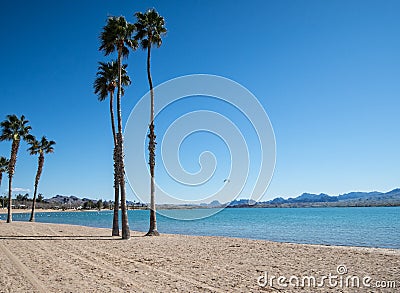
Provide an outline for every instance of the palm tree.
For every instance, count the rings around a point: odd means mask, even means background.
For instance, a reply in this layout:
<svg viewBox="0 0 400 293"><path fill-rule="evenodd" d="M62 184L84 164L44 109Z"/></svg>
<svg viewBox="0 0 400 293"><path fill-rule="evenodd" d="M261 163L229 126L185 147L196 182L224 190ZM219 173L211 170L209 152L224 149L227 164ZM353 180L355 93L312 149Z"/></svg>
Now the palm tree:
<svg viewBox="0 0 400 293"><path fill-rule="evenodd" d="M165 21L163 17L159 15L155 9L151 9L144 13L139 12L135 13L137 20L135 24L137 32L135 36L135 40L140 41L141 47L146 50L147 48L147 73L151 97L150 113L149 138L149 144L148 148L149 152L149 162L151 178L150 193L150 227L148 233L145 235L152 236L158 236L159 232L157 231L155 197L155 184L154 177L156 138L154 130L154 94L151 74L150 70L151 58L151 49L152 45L161 46L162 42L162 36L166 34Z"/></svg>
<svg viewBox="0 0 400 293"><path fill-rule="evenodd" d="M130 233L126 205L125 171L123 149L122 124L121 103L122 87L122 58L128 57L129 53L129 49L136 49L137 45L136 41L132 37L135 30L135 26L126 21L125 17L122 16L118 17L109 17L100 36L101 43L99 50L104 52L106 56L117 51L118 78L117 87L117 113L118 129L116 137L117 145L117 151L115 155L116 166L118 170L117 175L120 186L121 198L122 228L122 239L130 239ZM114 204L118 205L118 201Z"/></svg>
<svg viewBox="0 0 400 293"><path fill-rule="evenodd" d="M98 95L98 101L104 101L109 95L110 105L109 104L114 147L114 153L113 157L114 161L114 202L115 200L114 210L112 236L119 236L119 225L118 221L119 201L119 193L118 170L118 166L116 165L117 143L117 139L115 127L114 108L113 102L114 98L115 88L117 87L118 77L118 62L99 62L97 77L94 83L94 93ZM128 86L131 82L126 70L127 66L125 63L121 68L122 72L121 77L123 86ZM121 90L122 95L124 95L124 87Z"/></svg>
<svg viewBox="0 0 400 293"><path fill-rule="evenodd" d="M0 157L0 186L1 188L2 177L3 173L7 172L9 163L9 160L8 159L4 157Z"/></svg>
<svg viewBox="0 0 400 293"><path fill-rule="evenodd" d="M12 182L13 176L15 172L15 168L17 159L17 155L21 139L28 141L34 137L28 133L31 129L31 126L27 125L29 121L25 119L24 114L19 118L15 115L8 115L5 121L1 122L0 126L2 129L2 133L0 136L0 141L12 141L10 160L8 167L9 184L8 199L8 210L7 223L12 223L12 212L11 208L12 204Z"/></svg>
<svg viewBox="0 0 400 293"><path fill-rule="evenodd" d="M38 185L41 175L43 168L45 158L44 155L46 154L53 153L54 151L54 147L53 147L56 143L53 141L48 141L46 137L44 135L39 142L34 138L32 138L29 142L30 146L28 149L30 155L39 155L38 158L38 167L35 179L34 192L31 215L29 221L33 222L34 220L34 215L35 207L37 192Z"/></svg>

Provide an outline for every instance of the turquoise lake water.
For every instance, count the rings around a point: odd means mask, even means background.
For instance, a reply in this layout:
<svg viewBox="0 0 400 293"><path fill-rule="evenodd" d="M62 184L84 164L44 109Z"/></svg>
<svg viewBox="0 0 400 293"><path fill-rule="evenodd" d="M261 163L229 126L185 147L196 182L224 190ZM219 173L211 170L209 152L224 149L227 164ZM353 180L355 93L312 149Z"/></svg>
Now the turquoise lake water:
<svg viewBox="0 0 400 293"><path fill-rule="evenodd" d="M157 220L159 233L237 237L285 242L317 244L393 248L400 249L400 207L370 207L366 208L254 208L226 209L210 217L198 220L185 221L172 219L173 217L184 218L189 213L201 213L201 210L173 210L163 211L163 215L158 215ZM70 212L36 213L36 222L71 224L104 228L112 228L112 211L103 211L101 212ZM128 215L131 230L147 232L149 213L144 210L130 210ZM28 221L29 214L13 214L13 221ZM0 219L5 220L7 215L1 214Z"/></svg>

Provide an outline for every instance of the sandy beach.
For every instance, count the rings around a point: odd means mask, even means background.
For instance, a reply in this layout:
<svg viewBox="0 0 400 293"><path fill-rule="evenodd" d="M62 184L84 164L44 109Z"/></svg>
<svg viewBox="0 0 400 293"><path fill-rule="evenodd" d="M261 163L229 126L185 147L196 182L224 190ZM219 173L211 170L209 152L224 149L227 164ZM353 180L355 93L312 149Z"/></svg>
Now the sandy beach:
<svg viewBox="0 0 400 293"><path fill-rule="evenodd" d="M109 236L111 230L67 225L19 222L7 224L3 220L0 224L0 292L7 292L341 292L396 292L394 288L382 289L376 288L376 281L394 281L398 289L400 285L400 250L310 245L304 245L232 238L187 236L181 235L162 235L158 237L142 237L143 233L134 232L131 240L125 241ZM326 283L323 287L293 286L283 287L278 284L259 286L265 284L265 273L269 276L314 276L318 281L322 276L337 275L338 266L347 270L346 276L371 277L370 288L361 288L331 287Z"/></svg>
<svg viewBox="0 0 400 293"><path fill-rule="evenodd" d="M99 211L95 209L89 210L80 210L72 209L64 210L58 209L60 210L52 209L35 209L35 213L40 213L59 212L97 212ZM12 215L13 214L31 213L31 209L13 209L12 211ZM7 214L7 210L6 208L4 209L0 209L0 214ZM108 209L106 210L103 209L102 211L109 211Z"/></svg>
<svg viewBox="0 0 400 293"><path fill-rule="evenodd" d="M13 214L28 213L30 214L31 213L31 209L30 208L28 209L13 209L12 212ZM36 213L45 212L62 212L62 210L48 209L36 209L35 211ZM8 211L7 208L0 208L0 214L7 214ZM75 211L73 210L67 210L70 211Z"/></svg>

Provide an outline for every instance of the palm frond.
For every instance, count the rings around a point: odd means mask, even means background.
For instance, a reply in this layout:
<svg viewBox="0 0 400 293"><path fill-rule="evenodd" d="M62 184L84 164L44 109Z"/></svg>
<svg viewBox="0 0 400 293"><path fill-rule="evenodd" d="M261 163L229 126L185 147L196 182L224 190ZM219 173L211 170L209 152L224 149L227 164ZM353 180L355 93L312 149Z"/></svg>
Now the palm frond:
<svg viewBox="0 0 400 293"><path fill-rule="evenodd" d="M25 119L25 117L23 114L19 119L17 115L12 114L14 115L8 115L6 116L6 120L0 123L1 130L0 141L8 140L21 139L27 140L27 136L28 136L31 129L31 126L28 125L29 121Z"/></svg>
<svg viewBox="0 0 400 293"><path fill-rule="evenodd" d="M39 141L35 140L37 139L33 137L33 138L27 143L31 146L27 149L30 155L36 155L38 153L39 145Z"/></svg>
<svg viewBox="0 0 400 293"><path fill-rule="evenodd" d="M34 139L29 142L30 146L27 151L31 154L29 155L45 154L52 153L54 152L54 148L53 146L57 143L54 141L50 141L44 136L43 136L40 141Z"/></svg>
<svg viewBox="0 0 400 293"><path fill-rule="evenodd" d="M7 172L9 163L9 160L5 157L1 156L0 159L0 173L2 173Z"/></svg>
<svg viewBox="0 0 400 293"><path fill-rule="evenodd" d="M144 13L139 12L135 13L137 20L135 24L136 30L135 40L140 41L140 46L141 44L142 49L146 49L153 44L159 47L162 45L162 37L167 33L167 29L165 27L165 22L164 18L160 15L158 13L155 9L150 9Z"/></svg>
<svg viewBox="0 0 400 293"><path fill-rule="evenodd" d="M100 44L99 50L104 52L106 56L112 53L121 49L123 54L123 57L127 57L129 53L129 49L136 49L134 41L132 35L134 34L136 27L132 24L126 21L126 19L122 16L118 17L112 16L107 19L107 22L102 31L99 37L101 45Z"/></svg>
<svg viewBox="0 0 400 293"><path fill-rule="evenodd" d="M98 97L98 101L103 101L113 92L114 92L117 86L118 76L118 64L116 61L106 62L99 62L98 71L96 75L97 77L94 82L93 86L94 92ZM122 86L127 86L131 84L131 82L126 69L128 65L124 63L121 68L121 80ZM122 93L124 93L124 89L122 87Z"/></svg>

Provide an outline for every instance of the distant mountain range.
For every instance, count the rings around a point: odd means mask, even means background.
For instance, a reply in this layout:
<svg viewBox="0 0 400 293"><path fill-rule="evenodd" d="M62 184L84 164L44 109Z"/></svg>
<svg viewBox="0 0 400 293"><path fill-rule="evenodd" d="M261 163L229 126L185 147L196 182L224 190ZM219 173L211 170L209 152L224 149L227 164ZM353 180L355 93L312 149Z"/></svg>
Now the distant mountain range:
<svg viewBox="0 0 400 293"><path fill-rule="evenodd" d="M352 192L336 196L332 196L323 193L317 194L304 193L297 197L285 199L281 197L278 197L272 200L261 202L257 202L253 200L243 199L235 200L229 203L220 203L219 201L215 200L208 204L206 202L199 205L191 205L189 204L181 206L160 204L159 207L168 208L178 207L182 208L186 207L213 208L226 206L230 208L253 207L326 207L334 207L357 206L363 207L374 206L400 206L400 187L391 191L384 193L375 191L371 192ZM69 196L57 195L49 199L45 199L45 202L53 204L66 205L82 205L86 202L90 201L96 204L97 200L83 198L81 199L75 196ZM126 201L128 205L137 205L137 202ZM107 201L110 203L113 201Z"/></svg>
<svg viewBox="0 0 400 293"><path fill-rule="evenodd" d="M229 207L255 206L258 207L295 207L318 206L400 206L400 188L385 193L379 192L352 192L336 196L331 196L323 193L317 194L304 193L297 197L285 199L281 197L275 198L275 199L263 202L257 202L245 200L238 200L232 201L229 205Z"/></svg>

